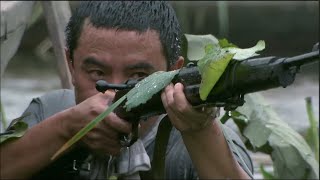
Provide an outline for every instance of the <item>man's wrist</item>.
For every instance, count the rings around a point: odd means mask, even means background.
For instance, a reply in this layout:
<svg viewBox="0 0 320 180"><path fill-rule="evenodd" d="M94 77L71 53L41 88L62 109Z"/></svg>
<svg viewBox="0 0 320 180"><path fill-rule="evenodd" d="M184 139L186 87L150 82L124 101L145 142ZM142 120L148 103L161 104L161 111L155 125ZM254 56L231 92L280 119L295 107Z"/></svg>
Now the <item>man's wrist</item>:
<svg viewBox="0 0 320 180"><path fill-rule="evenodd" d="M187 136L191 136L203 134L207 134L206 133L208 130L209 132L212 127L217 125L217 121L219 121L218 117L211 117L211 120L205 122L202 127L198 128L192 128L185 130L179 132L184 136L184 135Z"/></svg>
<svg viewBox="0 0 320 180"><path fill-rule="evenodd" d="M194 127L190 127L190 128L184 130L180 130L181 133L196 133L203 130L207 127L211 125L214 121L215 122L220 115L220 108L216 107L210 107L208 108L204 107L200 107L202 108L198 111L208 114L206 115L208 116L201 121L200 119L197 123L195 121L194 123Z"/></svg>
<svg viewBox="0 0 320 180"><path fill-rule="evenodd" d="M74 114L73 112L72 114L73 109L71 108L69 109L67 109L61 112L56 114L58 122L59 133L63 139L70 139L73 135L74 134L72 128L73 130L72 122L73 124Z"/></svg>

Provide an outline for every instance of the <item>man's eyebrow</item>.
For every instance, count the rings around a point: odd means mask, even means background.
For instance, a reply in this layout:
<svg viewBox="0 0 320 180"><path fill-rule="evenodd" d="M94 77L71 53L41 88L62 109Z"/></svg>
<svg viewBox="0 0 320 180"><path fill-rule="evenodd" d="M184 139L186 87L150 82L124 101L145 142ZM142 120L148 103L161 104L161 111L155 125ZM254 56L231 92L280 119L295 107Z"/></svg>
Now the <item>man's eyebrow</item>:
<svg viewBox="0 0 320 180"><path fill-rule="evenodd" d="M125 69L128 70L142 69L146 70L153 71L155 70L154 66L153 66L149 63L144 62L140 62L138 63L126 66Z"/></svg>
<svg viewBox="0 0 320 180"><path fill-rule="evenodd" d="M88 57L84 59L83 64L84 66L89 65L95 65L101 67L107 67L107 65L97 59L93 57Z"/></svg>

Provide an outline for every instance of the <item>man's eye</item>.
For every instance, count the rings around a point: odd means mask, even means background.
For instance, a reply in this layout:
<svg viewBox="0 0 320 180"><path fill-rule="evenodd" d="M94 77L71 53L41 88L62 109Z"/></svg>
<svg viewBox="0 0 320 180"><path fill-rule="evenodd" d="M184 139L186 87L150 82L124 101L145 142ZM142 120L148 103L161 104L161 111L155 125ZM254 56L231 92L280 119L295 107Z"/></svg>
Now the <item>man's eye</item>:
<svg viewBox="0 0 320 180"><path fill-rule="evenodd" d="M90 69L89 74L92 80L93 79L95 81L99 80L104 78L104 74L105 75L103 71L97 70L91 70Z"/></svg>
<svg viewBox="0 0 320 180"><path fill-rule="evenodd" d="M132 74L131 74L130 78L134 78L135 79L144 77L148 77L146 76L150 75L144 72L136 72Z"/></svg>

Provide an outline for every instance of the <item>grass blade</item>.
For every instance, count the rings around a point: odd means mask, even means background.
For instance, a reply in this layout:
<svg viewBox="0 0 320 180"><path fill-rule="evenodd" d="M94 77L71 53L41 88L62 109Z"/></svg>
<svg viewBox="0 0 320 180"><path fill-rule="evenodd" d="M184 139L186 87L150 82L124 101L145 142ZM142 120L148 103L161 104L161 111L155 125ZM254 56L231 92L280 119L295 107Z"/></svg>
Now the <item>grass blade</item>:
<svg viewBox="0 0 320 180"><path fill-rule="evenodd" d="M0 110L1 118L0 116L1 119L2 129L0 129L0 131L5 130L7 127L7 123L4 110L2 104L1 100L0 102Z"/></svg>
<svg viewBox="0 0 320 180"><path fill-rule="evenodd" d="M318 162L319 162L319 140L317 126L317 121L315 117L314 118L314 114L312 106L312 101L311 97L307 97L305 98L306 104L308 117L310 124L311 137L312 141L312 145L311 145L314 149L315 157Z"/></svg>

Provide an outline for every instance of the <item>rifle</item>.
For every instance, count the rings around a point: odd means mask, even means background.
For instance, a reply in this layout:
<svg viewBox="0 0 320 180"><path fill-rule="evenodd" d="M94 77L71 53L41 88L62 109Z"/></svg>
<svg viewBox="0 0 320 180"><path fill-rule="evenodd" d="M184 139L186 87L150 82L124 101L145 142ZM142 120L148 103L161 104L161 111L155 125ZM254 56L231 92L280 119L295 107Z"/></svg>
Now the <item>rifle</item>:
<svg viewBox="0 0 320 180"><path fill-rule="evenodd" d="M184 92L187 99L192 106L210 106L223 107L227 111L231 111L244 104L244 95L249 93L261 91L279 87L285 88L293 83L295 79L295 75L299 72L301 66L319 61L319 49L318 42L312 52L307 53L291 57L278 57L274 56L248 59L241 61L231 61L226 69L216 84L210 92L207 99L204 101L200 99L199 90L201 80L201 76L195 63L188 64L187 66L182 68L172 81L174 83L181 82L184 86ZM142 104L132 109L128 112L123 108L123 104L116 108L114 112L121 118L128 119L133 123L133 127L138 127L138 123L140 119L145 119L150 116L165 113L165 110L162 104L161 97L161 92L159 92L144 104ZM113 89L117 90L114 101L119 99L138 83L142 79L129 79L125 84L110 84L103 80L96 81L96 89L101 92L104 92L109 89Z"/></svg>

